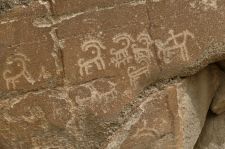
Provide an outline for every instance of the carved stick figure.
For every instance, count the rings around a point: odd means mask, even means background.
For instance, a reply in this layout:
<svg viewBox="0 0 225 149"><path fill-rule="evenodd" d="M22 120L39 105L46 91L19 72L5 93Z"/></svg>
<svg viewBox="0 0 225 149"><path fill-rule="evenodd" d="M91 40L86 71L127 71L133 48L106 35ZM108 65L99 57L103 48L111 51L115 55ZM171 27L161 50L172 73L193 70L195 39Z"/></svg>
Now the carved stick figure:
<svg viewBox="0 0 225 149"><path fill-rule="evenodd" d="M30 73L28 72L26 64L26 60L27 62L31 61L25 55L21 53L17 53L7 58L6 63L8 66L14 64L20 69L20 72L13 74L13 71L9 69L6 69L3 73L3 78L6 82L7 89L10 89L12 85L13 90L14 89L16 88L16 82L22 77L24 77L27 81L29 83L33 85L35 82L35 81L32 77Z"/></svg>

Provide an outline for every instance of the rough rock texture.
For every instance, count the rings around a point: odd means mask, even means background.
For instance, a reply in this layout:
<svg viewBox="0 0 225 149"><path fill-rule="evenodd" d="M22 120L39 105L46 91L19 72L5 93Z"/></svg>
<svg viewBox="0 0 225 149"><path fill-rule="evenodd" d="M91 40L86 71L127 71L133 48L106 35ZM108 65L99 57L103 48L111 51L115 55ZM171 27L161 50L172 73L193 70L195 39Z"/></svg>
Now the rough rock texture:
<svg viewBox="0 0 225 149"><path fill-rule="evenodd" d="M196 145L195 149L224 149L225 147L225 140L224 136L225 126L225 120L224 122L225 115L224 113L218 116L215 115L211 113L209 113L208 116L207 121L206 121L204 129L203 129L200 137Z"/></svg>
<svg viewBox="0 0 225 149"><path fill-rule="evenodd" d="M220 83L224 75L224 73L215 66L209 66L209 68L204 70L193 76L185 80L185 82L179 85L178 86L178 90L179 110L180 116L182 119L183 141L183 147L181 147L185 149L189 149L193 148L198 139L205 122L206 116L211 103L214 96L218 89Z"/></svg>
<svg viewBox="0 0 225 149"><path fill-rule="evenodd" d="M188 149L193 148L203 127L209 107L218 114L224 111L224 97L223 93L224 87L223 72L225 68L224 62L220 62L214 65L206 66L212 63L225 59L224 17L225 5L224 0L73 0L0 0L0 136L0 148L6 149L17 148L86 148L105 148L109 149L126 148L143 149L148 148L181 148Z"/></svg>

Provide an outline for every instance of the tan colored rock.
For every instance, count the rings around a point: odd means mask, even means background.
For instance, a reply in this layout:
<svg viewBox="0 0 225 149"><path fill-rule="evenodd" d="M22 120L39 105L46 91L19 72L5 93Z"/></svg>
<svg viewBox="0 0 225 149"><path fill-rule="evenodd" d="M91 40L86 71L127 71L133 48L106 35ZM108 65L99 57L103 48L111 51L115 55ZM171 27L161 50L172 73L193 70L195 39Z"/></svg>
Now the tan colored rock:
<svg viewBox="0 0 225 149"><path fill-rule="evenodd" d="M63 81L62 76L63 72L61 54L59 50L59 42L58 42L53 29L47 28L36 28L33 24L34 20L38 17L44 16L47 12L45 7L41 5L37 1L32 3L27 7L16 7L8 12L0 15L0 39L1 37L0 46L0 98L6 98L12 95L17 95L22 93L26 93L33 90L38 90L42 88L50 88L62 85Z"/></svg>
<svg viewBox="0 0 225 149"><path fill-rule="evenodd" d="M63 147L70 146L72 137L68 134L66 134L65 128L72 115L73 107L71 101L67 100L65 92L61 91L47 90L33 93L28 93L25 95L5 100L1 100L0 103L1 114L0 117L0 145L3 149L18 148L33 148L41 146L41 148L54 147ZM74 144L71 145L74 146Z"/></svg>
<svg viewBox="0 0 225 149"><path fill-rule="evenodd" d="M209 66L209 68L202 71L192 77L191 77L181 84L178 85L178 91L179 109L179 113L181 118L181 122L183 137L183 147L181 148L188 149L192 149L197 141L205 122L206 116L213 98L218 88L221 81L221 75L222 73L217 66Z"/></svg>
<svg viewBox="0 0 225 149"><path fill-rule="evenodd" d="M138 111L132 115L129 119L114 135L110 137L110 141L107 145L107 149L128 148L140 149L150 148L157 149L166 148L189 149L193 148L200 134L203 127L210 104L215 93L219 85L220 78L217 74L221 71L215 66L210 66L209 68L204 70L200 72L196 75L192 77L179 81L173 84L168 85L163 91L156 91L152 94L145 98L140 105Z"/></svg>
<svg viewBox="0 0 225 149"><path fill-rule="evenodd" d="M204 127L197 143L195 147L195 149L224 149L225 147L225 139L224 134L225 128L225 124L224 117L225 119L225 114L220 114L222 115L217 116L211 113L209 113L207 117L207 119Z"/></svg>
<svg viewBox="0 0 225 149"><path fill-rule="evenodd" d="M223 81L225 80L221 81L221 84L216 93L213 99L213 101L210 108L212 111L213 112L217 114L222 114L225 110L225 81ZM224 77L224 74L223 75Z"/></svg>
<svg viewBox="0 0 225 149"><path fill-rule="evenodd" d="M221 33L223 29L221 20L223 19L222 13L225 8L221 0L218 1L213 5L209 2L188 1L182 2L178 0L170 1L165 0L155 1L142 1L138 0L130 1L104 1L101 3L98 1L76 1L76 2L68 0L64 2L59 1L55 2L39 0L40 4L46 7L47 12L45 17L37 17L34 21L34 26L38 28L54 28L57 34L57 38L60 43L63 56L65 75L65 82L69 84L81 84L97 78L103 78L114 77L119 80L128 88L133 88L134 94L143 89L146 85L162 79L167 79L176 76L181 76L192 75L210 63L223 59L224 55L224 39ZM203 22L206 26L202 27ZM159 12L157 10L164 10Z"/></svg>
<svg viewBox="0 0 225 149"><path fill-rule="evenodd" d="M154 87L144 93L138 98L133 99L132 90L128 90L121 94L119 88L116 84L113 79L99 79L75 86L69 86L52 90L46 90L29 93L0 101L1 116L0 123L0 145L4 148L32 148L36 147L45 148L49 147L56 148L110 148L108 149L118 148L178 148L176 149L193 147L197 138L201 131L209 105L220 78L216 75L219 70L215 67L210 67L195 76L166 85L161 91ZM203 92L208 94L198 94Z"/></svg>
<svg viewBox="0 0 225 149"><path fill-rule="evenodd" d="M189 0L185 1L175 0L79 0L39 0L31 2L28 6L18 6L0 16L0 112L0 148L86 148L106 148L110 149L125 148L179 148L189 149L194 147L205 121L206 114L221 80L220 71L216 66L211 66L192 77L174 81L153 87L149 90L145 90L146 94L139 93L148 85L179 76L190 76L209 64L225 58L224 34L224 19L225 3L221 0L212 1L198 0ZM137 98L138 94L145 97Z"/></svg>

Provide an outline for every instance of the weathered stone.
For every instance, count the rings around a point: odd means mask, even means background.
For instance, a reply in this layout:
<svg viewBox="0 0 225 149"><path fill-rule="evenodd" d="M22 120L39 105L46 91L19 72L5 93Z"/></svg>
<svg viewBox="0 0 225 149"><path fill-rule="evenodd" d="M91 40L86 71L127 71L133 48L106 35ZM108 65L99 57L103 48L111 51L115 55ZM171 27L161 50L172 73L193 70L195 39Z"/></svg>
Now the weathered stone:
<svg viewBox="0 0 225 149"><path fill-rule="evenodd" d="M140 3L144 3L144 1L142 0L104 0L96 0L92 1L88 0L75 0L77 1L71 0L59 0L57 1L56 1L51 4L52 8L53 11L55 15L59 15L74 14L74 15L78 14L82 14L84 13L107 9L110 9L119 5L128 3L131 4L136 5Z"/></svg>
<svg viewBox="0 0 225 149"><path fill-rule="evenodd" d="M73 106L71 102L66 98L66 94L62 91L55 91L47 90L34 93L28 93L24 96L20 96L10 99L0 101L1 114L0 125L0 143L3 148L33 148L41 146L41 148L54 147L65 147L70 145L72 137L67 134L65 129L66 125L71 118Z"/></svg>
<svg viewBox="0 0 225 149"><path fill-rule="evenodd" d="M213 96L213 101L210 108L212 112L214 112L216 114L223 114L221 113L225 112L225 81L223 78L223 81L222 79L219 87L214 97ZM223 76L225 75L223 72Z"/></svg>
<svg viewBox="0 0 225 149"><path fill-rule="evenodd" d="M21 5L25 6L29 4L32 0L0 0L0 14L11 9L17 5Z"/></svg>
<svg viewBox="0 0 225 149"><path fill-rule="evenodd" d="M33 26L33 19L29 18L18 20L16 18L14 19L10 19L10 21L6 22L2 21L2 23L0 26L0 36L1 40L0 43L2 52L3 48L14 47L18 46L22 44L26 44L28 45L34 43L45 42L51 39L49 34L50 30L50 29L45 28L43 29L37 28Z"/></svg>
<svg viewBox="0 0 225 149"><path fill-rule="evenodd" d="M186 149L190 149L193 148L199 136L204 125L207 113L213 98L218 88L221 81L221 75L222 73L217 66L209 66L209 68L202 71L190 78L185 80L184 82L178 85L178 91L179 108L179 112L181 119L182 133L184 134L182 135L183 141L182 148Z"/></svg>
<svg viewBox="0 0 225 149"><path fill-rule="evenodd" d="M12 91L25 92L39 88L54 87L59 85L62 83L61 72L61 68L59 60L57 53L54 48L54 41L50 40L46 42L35 43L31 44L22 44L15 47L8 48L2 49L0 47L0 75L1 73L0 82L0 96L3 97L7 95L12 93Z"/></svg>
<svg viewBox="0 0 225 149"><path fill-rule="evenodd" d="M12 94L26 92L33 90L36 90L40 88L54 87L62 84L62 61L58 43L57 38L54 32L54 29L46 28L38 28L33 25L34 20L38 17L45 15L47 11L45 7L36 2L32 2L31 6L23 8L22 6L19 6L6 13L5 15L0 15L1 20L0 23L0 39L1 37L0 46L0 98L4 98Z"/></svg>
<svg viewBox="0 0 225 149"><path fill-rule="evenodd" d="M165 79L177 76L183 76L193 74L208 64L224 57L224 51L223 36L218 33L221 33L222 25L218 20L222 19L221 11L225 8L220 5L217 11L203 3L171 1L162 0L157 2L150 1L135 4L127 2L122 5L116 5L107 9L96 9L82 13L57 16L52 17L53 21L49 24L40 24L36 27L47 27L56 26L58 39L62 44L62 48L64 59L66 82L72 84L77 84L98 78L105 78L114 76L118 79L127 82L127 87L132 87L136 90L140 90L148 84L161 79ZM209 15L215 20L207 26L207 33L201 26L202 22L208 22L207 15ZM45 5L53 6L58 4L57 3L45 3ZM193 22L189 28L186 21ZM158 12L161 7L164 11ZM216 17L212 17L213 14L218 14ZM142 79L147 73L148 77ZM193 6L199 6L199 10ZM179 9L172 11L174 7ZM51 15L56 14L52 10ZM202 14L201 16L197 15L197 12ZM176 15L178 10L180 15ZM205 16L203 19L199 17Z"/></svg>
<svg viewBox="0 0 225 149"><path fill-rule="evenodd" d="M193 0L183 1L175 0L171 1L165 0L153 1L149 0L151 1L147 1L148 9L148 15L150 19L150 28L149 32L154 40L156 40L156 46L163 49L167 51L161 56L164 56L164 61L166 64L161 65L164 77L169 77L166 75L173 75L173 72L179 73L181 76L185 72L189 74L199 70L201 67L205 67L207 64L224 58L224 37L222 33L224 29L223 21L224 17L223 14L225 7L225 3L221 0L212 1L198 0ZM175 40L178 43L174 45ZM181 61L177 60L182 57Z"/></svg>
<svg viewBox="0 0 225 149"><path fill-rule="evenodd" d="M62 18L59 17L60 22L57 23L59 23L58 28L58 37L62 40L70 38L75 36L75 37L79 36L84 37L94 33L98 35L98 37L103 38L105 33L106 34L113 33L115 34L110 37L111 41L108 42L112 43L112 38L118 34L120 33L114 33L113 30L122 28L125 29L130 26L133 25L140 24L148 26L148 19L146 6L141 4L136 6L130 5L131 4L128 4L124 5L113 7L109 9L97 10L99 11L90 12L78 15L70 15L62 16ZM122 33L126 33L126 30L119 32ZM111 48L110 45L106 48ZM141 31L138 32L142 32L142 29Z"/></svg>
<svg viewBox="0 0 225 149"><path fill-rule="evenodd" d="M139 107L138 111L131 116L128 120L114 135L110 137L110 141L107 145L106 149L118 148L125 149L129 148L138 149L153 148L151 149L170 148L179 148L179 134L180 128L178 114L176 86L171 86L162 91L158 92L143 100Z"/></svg>
<svg viewBox="0 0 225 149"><path fill-rule="evenodd" d="M16 7L0 15L0 112L0 148L86 148L106 148L110 149L119 148L134 148L138 149L147 148L159 149L166 148L189 149L193 148L202 130L209 107L213 99L211 110L218 114L223 111L223 88L222 79L224 75L217 66L210 66L196 75L182 79L176 79L176 77L192 75L211 63L224 59L225 55L225 42L223 33L224 27L224 19L225 3L221 0L210 1L204 0L189 0L185 1L175 0L58 0L35 0L26 5L20 5L21 0L15 0ZM140 93L144 88L151 84L152 86ZM224 64L220 61L219 66L223 69Z"/></svg>
<svg viewBox="0 0 225 149"><path fill-rule="evenodd" d="M188 149L193 148L200 134L203 127L210 104L214 95L219 84L220 78L217 74L220 70L216 66L212 66L191 77L171 84L165 87L164 91L156 91L145 98L141 98L141 102L139 106L125 124L110 137L109 142L106 146L108 149L115 148L133 148L137 149L141 148L175 148L179 149L181 148Z"/></svg>
<svg viewBox="0 0 225 149"><path fill-rule="evenodd" d="M225 119L225 114L220 114L222 115L217 116L211 113L209 113L206 120L205 125L202 131L201 136L200 136L198 141L195 147L195 149L224 149L225 147L225 139L224 134L225 128L225 124L224 117Z"/></svg>

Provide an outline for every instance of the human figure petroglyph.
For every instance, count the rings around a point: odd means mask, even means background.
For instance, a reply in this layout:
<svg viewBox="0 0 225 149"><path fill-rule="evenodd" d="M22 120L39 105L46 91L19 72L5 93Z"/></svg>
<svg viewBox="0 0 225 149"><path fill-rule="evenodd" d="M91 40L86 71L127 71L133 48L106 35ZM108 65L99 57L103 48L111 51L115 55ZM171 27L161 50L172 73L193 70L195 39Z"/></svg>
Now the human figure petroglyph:
<svg viewBox="0 0 225 149"><path fill-rule="evenodd" d="M27 69L27 64L25 63L30 61L30 60L27 56L21 53L17 53L11 56L6 59L6 63L8 66L12 65L16 65L17 67L20 71L15 74L13 74L13 70L10 70L9 68L4 71L3 72L3 78L6 82L6 85L8 90L12 87L14 90L16 87L16 83L20 81L18 80L23 77L27 80L27 82L33 85L35 82L35 81L32 77L30 73L29 73Z"/></svg>
<svg viewBox="0 0 225 149"><path fill-rule="evenodd" d="M158 54L159 58L163 60L166 64L170 63L173 57L176 53L176 50L179 50L181 52L181 56L184 61L188 61L189 60L188 49L186 44L187 44L188 37L194 38L194 36L190 31L186 30L180 33L175 35L174 32L174 30L169 30L169 34L171 35L164 43L160 40L155 40L155 44L158 49Z"/></svg>
<svg viewBox="0 0 225 149"><path fill-rule="evenodd" d="M150 137L159 136L158 131L152 128L148 128L147 125L147 121L145 120L143 120L143 127L142 128L138 128L136 132L132 137L132 138L137 139L144 137Z"/></svg>
<svg viewBox="0 0 225 149"><path fill-rule="evenodd" d="M128 72L128 78L129 76L131 86L133 86L135 88L139 87L138 86L138 84L137 83L139 79L140 79L142 75L145 75L147 77L150 75L149 66L147 61L143 61L142 64L146 64L145 65L138 69L134 66L128 67L127 74Z"/></svg>
<svg viewBox="0 0 225 149"><path fill-rule="evenodd" d="M83 58L82 58L78 60L78 64L80 68L80 75L83 76L84 76L84 72L87 76L88 75L91 73L89 69L93 67L95 65L97 68L97 70L105 70L106 68L105 63L102 57L101 49L105 50L106 48L100 41L96 39L92 39L92 40L87 41L83 43L81 47L83 52L91 51L92 49L92 54L96 54L97 55L93 58L88 60L86 60Z"/></svg>
<svg viewBox="0 0 225 149"><path fill-rule="evenodd" d="M111 63L116 64L114 65L118 68L120 68L121 64L125 65L131 61L132 57L131 55L130 57L128 50L131 46L131 43L134 42L134 39L131 37L132 36L126 33L121 33L123 34L119 34L114 37L113 40L114 43L121 43L122 47L123 45L124 47L120 49L116 49L114 48L110 50L111 55L115 56L112 58L111 59Z"/></svg>
<svg viewBox="0 0 225 149"><path fill-rule="evenodd" d="M150 61L150 60L153 56L153 54L151 50L151 46L155 43L154 42L151 38L147 31L146 30L144 31L138 35L137 40L137 41L143 45L147 46L145 47L137 47L137 44L133 44L132 47L133 52L134 56L136 62L139 63L144 59L146 59Z"/></svg>

